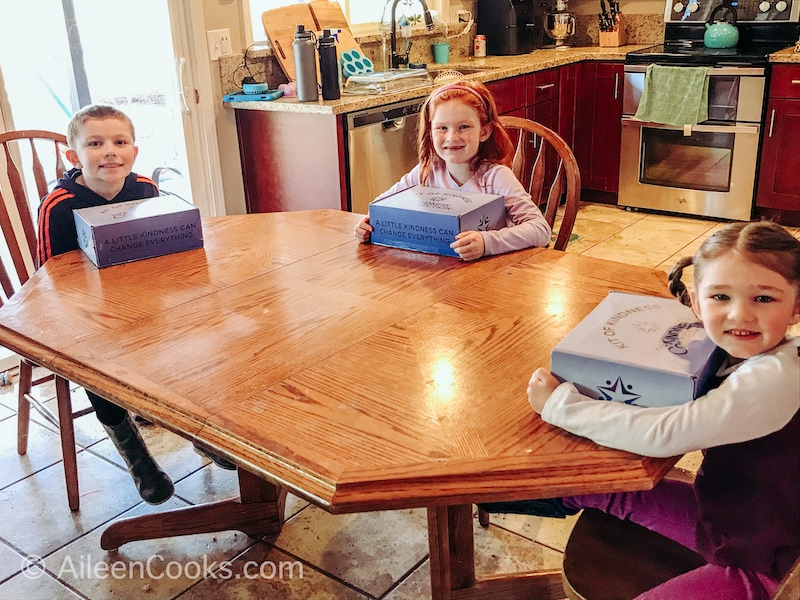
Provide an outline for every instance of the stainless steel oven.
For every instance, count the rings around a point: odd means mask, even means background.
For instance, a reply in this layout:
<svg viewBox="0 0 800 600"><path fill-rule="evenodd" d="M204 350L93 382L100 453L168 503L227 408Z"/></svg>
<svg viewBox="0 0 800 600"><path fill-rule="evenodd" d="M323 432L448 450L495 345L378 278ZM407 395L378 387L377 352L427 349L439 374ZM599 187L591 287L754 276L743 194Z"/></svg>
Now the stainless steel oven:
<svg viewBox="0 0 800 600"><path fill-rule="evenodd" d="M618 204L622 206L735 220L749 220L751 216L757 170L759 143L770 54L792 45L797 38L800 18L800 0L785 0L779 3L679 0L665 0L665 40L663 44L629 53L626 58L623 93L622 142ZM708 68L708 119L698 125L680 127L640 121L634 118L643 90L647 66L652 64L671 66L703 66ZM705 23L720 2L724 2L738 12L739 43L733 48L706 48L703 42Z"/></svg>
<svg viewBox="0 0 800 600"><path fill-rule="evenodd" d="M733 67L709 68L708 120L698 125L681 127L640 121L634 117L642 92L646 67L642 65L626 65L623 90L622 146L620 173L619 205L736 220L750 220L765 88L765 68Z"/></svg>

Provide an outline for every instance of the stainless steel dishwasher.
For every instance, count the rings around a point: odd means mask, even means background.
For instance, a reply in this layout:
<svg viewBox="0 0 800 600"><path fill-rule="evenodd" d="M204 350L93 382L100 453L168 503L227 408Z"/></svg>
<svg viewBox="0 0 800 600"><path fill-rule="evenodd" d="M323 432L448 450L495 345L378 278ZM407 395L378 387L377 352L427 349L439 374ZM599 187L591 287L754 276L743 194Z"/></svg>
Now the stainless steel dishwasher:
<svg viewBox="0 0 800 600"><path fill-rule="evenodd" d="M417 126L423 99L416 99L347 114L348 173L350 196L350 211L366 215L371 201L394 184L417 163Z"/></svg>

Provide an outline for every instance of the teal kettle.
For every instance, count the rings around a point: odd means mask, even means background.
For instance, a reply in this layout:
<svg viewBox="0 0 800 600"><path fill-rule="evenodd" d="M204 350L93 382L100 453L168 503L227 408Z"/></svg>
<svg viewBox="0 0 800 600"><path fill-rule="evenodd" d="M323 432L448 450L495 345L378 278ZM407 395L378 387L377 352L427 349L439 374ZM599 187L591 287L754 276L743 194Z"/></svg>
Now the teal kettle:
<svg viewBox="0 0 800 600"><path fill-rule="evenodd" d="M724 4L715 8L712 12L709 18L709 22L705 24L704 45L708 48L732 48L737 45L739 38L739 34L738 30L735 26L737 19L736 9L728 5Z"/></svg>

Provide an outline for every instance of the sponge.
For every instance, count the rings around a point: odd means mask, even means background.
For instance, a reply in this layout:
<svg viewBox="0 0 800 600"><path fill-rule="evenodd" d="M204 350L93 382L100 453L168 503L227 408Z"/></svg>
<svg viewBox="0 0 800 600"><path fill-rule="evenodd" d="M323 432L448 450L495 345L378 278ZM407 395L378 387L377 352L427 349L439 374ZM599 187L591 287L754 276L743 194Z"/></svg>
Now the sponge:
<svg viewBox="0 0 800 600"><path fill-rule="evenodd" d="M374 71L374 66L371 60L363 55L357 50L348 50L343 52L340 61L342 68L342 73L345 77L349 77L353 75L369 73Z"/></svg>

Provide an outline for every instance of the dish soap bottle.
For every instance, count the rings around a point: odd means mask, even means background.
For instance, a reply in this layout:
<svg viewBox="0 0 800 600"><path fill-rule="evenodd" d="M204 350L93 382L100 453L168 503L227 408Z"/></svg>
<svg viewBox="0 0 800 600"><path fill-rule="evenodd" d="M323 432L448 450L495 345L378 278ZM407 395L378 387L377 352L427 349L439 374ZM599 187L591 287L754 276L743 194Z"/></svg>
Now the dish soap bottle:
<svg viewBox="0 0 800 600"><path fill-rule="evenodd" d="M295 31L292 47L294 58L295 75L298 101L303 102L318 100L318 91L314 35L312 31L306 31L304 25L298 24Z"/></svg>

